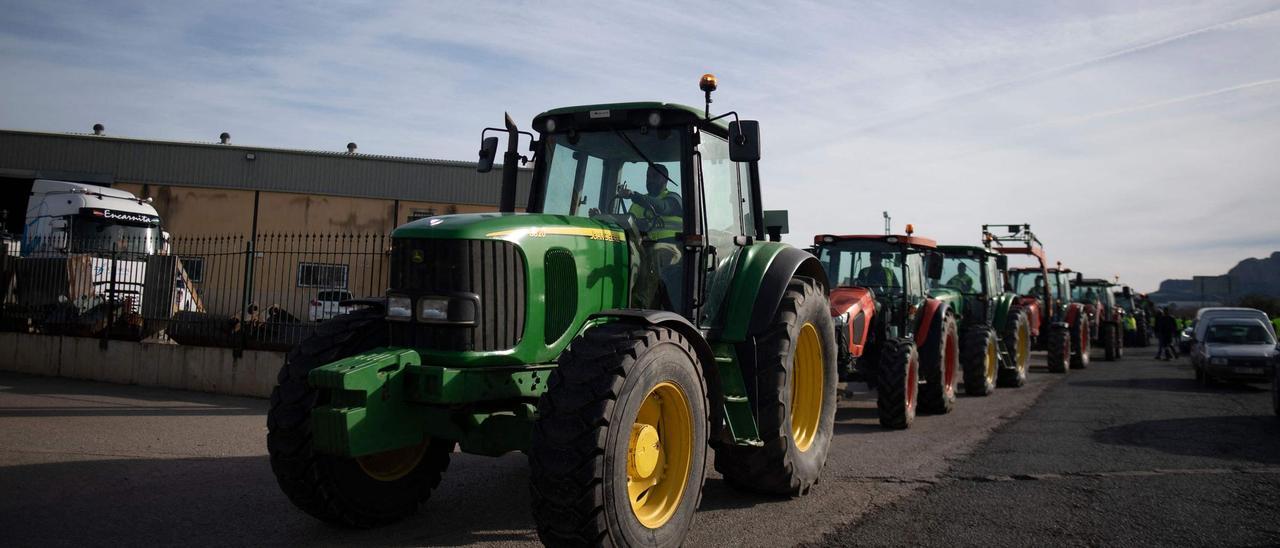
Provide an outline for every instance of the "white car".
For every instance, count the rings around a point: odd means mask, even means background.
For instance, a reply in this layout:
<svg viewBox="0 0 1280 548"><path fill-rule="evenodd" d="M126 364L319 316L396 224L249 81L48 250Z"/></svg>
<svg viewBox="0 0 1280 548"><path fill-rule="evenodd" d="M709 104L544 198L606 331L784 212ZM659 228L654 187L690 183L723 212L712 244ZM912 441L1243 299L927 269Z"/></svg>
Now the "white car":
<svg viewBox="0 0 1280 548"><path fill-rule="evenodd" d="M341 306L341 302L353 299L352 292L344 290L326 290L318 292L317 296L310 303L308 315L310 322L320 322L349 312L355 307Z"/></svg>

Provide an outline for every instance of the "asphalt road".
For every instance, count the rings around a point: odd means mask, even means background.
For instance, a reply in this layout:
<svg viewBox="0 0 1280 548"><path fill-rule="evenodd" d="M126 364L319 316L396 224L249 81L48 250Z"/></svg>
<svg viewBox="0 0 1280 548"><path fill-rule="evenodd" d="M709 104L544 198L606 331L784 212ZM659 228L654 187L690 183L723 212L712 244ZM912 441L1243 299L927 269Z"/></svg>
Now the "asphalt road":
<svg viewBox="0 0 1280 548"><path fill-rule="evenodd" d="M1094 546L1098 545L1231 546L1280 545L1280 420L1272 411L1269 393L1264 385L1197 386L1187 362L1158 362L1130 357L1119 363L1097 363L1053 386L1031 410L1002 427L969 458L959 463L923 492L882 507L826 536L820 544L828 546Z"/></svg>
<svg viewBox="0 0 1280 548"><path fill-rule="evenodd" d="M416 518L374 531L350 531L327 526L297 511L277 489L264 449L266 401L0 373L0 546L161 544L282 546L344 544L381 545L536 545L529 509L526 458L519 453L494 459L456 454L441 486ZM739 493L712 472L688 545L775 546L822 540L824 534L935 482L1002 423L1023 413L1045 389L1062 380L1035 367L1027 387L1001 390L989 398L961 398L953 414L919 417L910 431L884 431L878 426L871 394L862 391L838 408L836 435L822 479L809 496L791 501Z"/></svg>

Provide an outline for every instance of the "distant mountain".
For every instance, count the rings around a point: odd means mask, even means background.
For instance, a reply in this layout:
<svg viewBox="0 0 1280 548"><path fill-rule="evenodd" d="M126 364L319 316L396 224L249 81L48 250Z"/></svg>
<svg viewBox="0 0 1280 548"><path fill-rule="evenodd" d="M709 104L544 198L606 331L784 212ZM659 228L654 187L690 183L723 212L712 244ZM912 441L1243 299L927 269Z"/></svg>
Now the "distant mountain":
<svg viewBox="0 0 1280 548"><path fill-rule="evenodd" d="M1243 296L1251 294L1257 294L1280 297L1280 250L1265 258L1253 258L1245 259L1229 270L1227 274L1215 276L1197 276L1192 279L1176 279L1164 280L1157 291L1150 294L1151 298L1157 302L1203 301L1213 301L1221 303L1230 303Z"/></svg>

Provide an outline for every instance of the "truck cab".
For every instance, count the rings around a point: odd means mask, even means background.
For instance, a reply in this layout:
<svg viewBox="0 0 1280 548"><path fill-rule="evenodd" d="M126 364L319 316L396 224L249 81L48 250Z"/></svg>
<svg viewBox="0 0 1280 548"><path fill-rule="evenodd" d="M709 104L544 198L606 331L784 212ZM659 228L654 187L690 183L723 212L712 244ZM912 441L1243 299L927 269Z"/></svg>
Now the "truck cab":
<svg viewBox="0 0 1280 548"><path fill-rule="evenodd" d="M55 257L72 253L119 252L134 255L153 255L161 252L168 238L161 226L161 219L149 200L140 199L127 191L80 183L40 179L34 182L28 204L22 237L22 256Z"/></svg>

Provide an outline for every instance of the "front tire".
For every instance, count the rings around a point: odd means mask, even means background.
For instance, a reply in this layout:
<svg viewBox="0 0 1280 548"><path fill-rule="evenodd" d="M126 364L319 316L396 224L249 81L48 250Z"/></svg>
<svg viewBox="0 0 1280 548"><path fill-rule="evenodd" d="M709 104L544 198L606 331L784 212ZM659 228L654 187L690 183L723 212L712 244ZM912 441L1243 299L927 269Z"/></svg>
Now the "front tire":
<svg viewBox="0 0 1280 548"><path fill-rule="evenodd" d="M877 405L879 420L882 427L893 429L908 429L916 417L919 383L919 362L917 350L913 342L905 339L887 339L882 344L879 358L879 381L877 385Z"/></svg>
<svg viewBox="0 0 1280 548"><path fill-rule="evenodd" d="M974 326L966 333L962 350L962 362L964 370L964 381L966 394L972 396L987 396L994 392L996 385L997 372L999 368L999 359L997 337L995 331L987 325Z"/></svg>
<svg viewBox="0 0 1280 548"><path fill-rule="evenodd" d="M564 351L539 403L539 417L534 425L529 455L532 510L540 541L549 546L614 545L677 546L684 540L700 500L705 474L709 421L706 383L693 346L674 329L619 322L592 328Z"/></svg>
<svg viewBox="0 0 1280 548"><path fill-rule="evenodd" d="M454 441L426 439L422 444L359 458L346 458L316 453L312 448L311 409L324 404L323 396L306 384L307 375L317 367L388 344L386 324L380 311L365 309L336 317L320 325L317 330L289 353L278 377L278 384L271 393L267 443L272 469L281 488L295 506L323 521L354 528L369 528L393 522L412 515L438 485L447 466Z"/></svg>
<svg viewBox="0 0 1280 548"><path fill-rule="evenodd" d="M806 278L796 278L791 281L769 327L761 337L757 352L758 373L755 379L759 400L758 427L763 447L733 445L716 449L715 467L730 484L745 490L767 494L793 496L806 494L817 481L826 461L834 428L837 382L834 336L828 305L816 283Z"/></svg>
<svg viewBox="0 0 1280 548"><path fill-rule="evenodd" d="M930 334L925 346L919 349L922 374L925 380L920 390L920 411L932 414L945 414L950 412L954 406L959 379L959 339L955 318L949 313L942 315L940 327Z"/></svg>
<svg viewBox="0 0 1280 548"><path fill-rule="evenodd" d="M1002 387L1020 387L1025 385L1027 378L1031 348L1031 331L1030 324L1025 312L1018 308L1010 308L1007 318L1007 324L1004 343L1009 355L1013 368L1000 369L998 385Z"/></svg>
<svg viewBox="0 0 1280 548"><path fill-rule="evenodd" d="M1114 361L1120 358L1120 341L1117 332L1118 330L1116 325L1108 323L1100 326L1101 336L1104 346L1104 357L1105 361Z"/></svg>
<svg viewBox="0 0 1280 548"><path fill-rule="evenodd" d="M1071 354L1071 345L1068 329L1059 325L1052 325L1046 338L1047 360L1047 365L1050 373L1067 373Z"/></svg>
<svg viewBox="0 0 1280 548"><path fill-rule="evenodd" d="M1090 335L1089 318L1082 312L1077 317L1076 322L1069 325L1069 332L1071 340L1071 350L1070 367L1073 369L1086 369L1090 362Z"/></svg>

